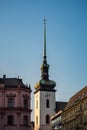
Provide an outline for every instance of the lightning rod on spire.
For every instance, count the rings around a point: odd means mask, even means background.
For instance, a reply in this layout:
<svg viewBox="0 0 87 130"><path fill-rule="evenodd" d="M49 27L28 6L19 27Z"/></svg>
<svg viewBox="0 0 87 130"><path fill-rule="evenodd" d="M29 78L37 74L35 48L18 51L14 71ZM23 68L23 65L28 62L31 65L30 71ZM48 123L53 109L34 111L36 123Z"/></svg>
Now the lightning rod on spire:
<svg viewBox="0 0 87 130"><path fill-rule="evenodd" d="M44 57L43 55L44 59L45 64L46 62L46 19L44 19Z"/></svg>

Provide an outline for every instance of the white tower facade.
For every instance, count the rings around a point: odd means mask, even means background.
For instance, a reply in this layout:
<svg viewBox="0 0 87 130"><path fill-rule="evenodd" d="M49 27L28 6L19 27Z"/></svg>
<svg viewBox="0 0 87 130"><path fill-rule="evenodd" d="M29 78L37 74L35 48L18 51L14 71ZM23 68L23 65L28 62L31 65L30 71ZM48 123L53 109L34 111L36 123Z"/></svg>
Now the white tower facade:
<svg viewBox="0 0 87 130"><path fill-rule="evenodd" d="M49 73L48 75L49 65L47 64L46 57L46 21L44 18L44 50L43 63L41 67L41 80L38 81L35 85L34 100L34 114L35 126L34 130L51 130L51 125L50 118L53 114L54 116L55 110L54 112L55 108L55 90L56 92L55 88L56 84L54 81L50 80L49 79Z"/></svg>
<svg viewBox="0 0 87 130"><path fill-rule="evenodd" d="M35 130L51 130L51 127L50 118L53 114L54 116L55 101L55 92L48 91L50 92L46 91L37 91L39 92L35 93L35 106L34 111L35 109L35 116L34 114L35 118L34 116L35 120Z"/></svg>

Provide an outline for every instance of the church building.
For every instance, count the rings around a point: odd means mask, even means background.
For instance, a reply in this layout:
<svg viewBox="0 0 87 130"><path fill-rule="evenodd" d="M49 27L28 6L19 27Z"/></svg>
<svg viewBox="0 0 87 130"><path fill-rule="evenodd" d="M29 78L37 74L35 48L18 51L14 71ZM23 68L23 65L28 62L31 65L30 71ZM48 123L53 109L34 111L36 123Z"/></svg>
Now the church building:
<svg viewBox="0 0 87 130"><path fill-rule="evenodd" d="M55 114L55 92L56 92L55 88L56 84L55 81L49 79L49 64L47 62L46 47L46 21L44 18L44 49L43 62L41 68L41 78L35 85L34 100L34 115L35 125L34 130L51 130L51 120L50 122L51 116Z"/></svg>

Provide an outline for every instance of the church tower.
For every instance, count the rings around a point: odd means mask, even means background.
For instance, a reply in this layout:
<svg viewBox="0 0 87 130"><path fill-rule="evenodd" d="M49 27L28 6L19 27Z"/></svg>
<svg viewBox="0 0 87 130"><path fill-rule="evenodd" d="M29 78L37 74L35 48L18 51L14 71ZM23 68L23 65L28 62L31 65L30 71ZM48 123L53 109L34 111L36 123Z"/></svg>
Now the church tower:
<svg viewBox="0 0 87 130"><path fill-rule="evenodd" d="M46 48L46 19L44 19L44 49L43 62L41 68L41 78L35 85L34 100L34 114L35 126L34 130L51 130L51 125L50 118L53 114L54 116L55 110L54 112L55 106L55 91L56 91L55 89L56 83L53 81L49 79L49 65L47 63Z"/></svg>

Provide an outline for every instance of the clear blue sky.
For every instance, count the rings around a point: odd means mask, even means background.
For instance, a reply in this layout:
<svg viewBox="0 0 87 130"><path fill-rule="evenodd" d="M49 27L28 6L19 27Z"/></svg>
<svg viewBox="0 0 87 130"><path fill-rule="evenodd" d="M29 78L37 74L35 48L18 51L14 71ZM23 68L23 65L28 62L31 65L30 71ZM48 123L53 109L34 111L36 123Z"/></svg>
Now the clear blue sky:
<svg viewBox="0 0 87 130"><path fill-rule="evenodd" d="M87 85L87 0L0 0L0 78L5 74L9 77L19 77L23 79L24 83L30 83L34 93L34 85L40 78L40 67L42 63L43 51L43 35L44 23L43 19L46 18L47 42L47 60L49 65L50 63L50 68L49 72L50 78L56 82L56 90L57 88L56 96L56 100L67 101L74 94L82 88Z"/></svg>

